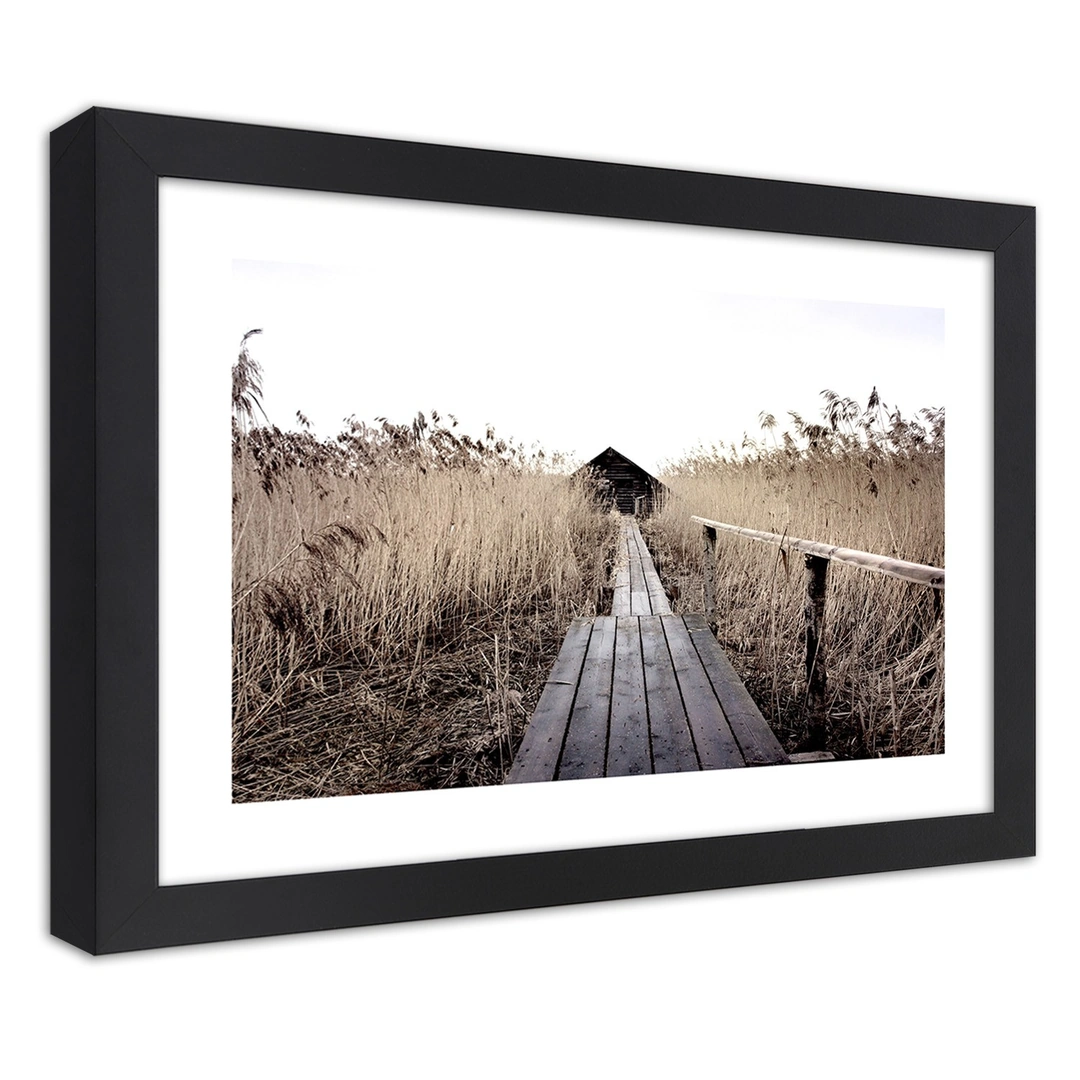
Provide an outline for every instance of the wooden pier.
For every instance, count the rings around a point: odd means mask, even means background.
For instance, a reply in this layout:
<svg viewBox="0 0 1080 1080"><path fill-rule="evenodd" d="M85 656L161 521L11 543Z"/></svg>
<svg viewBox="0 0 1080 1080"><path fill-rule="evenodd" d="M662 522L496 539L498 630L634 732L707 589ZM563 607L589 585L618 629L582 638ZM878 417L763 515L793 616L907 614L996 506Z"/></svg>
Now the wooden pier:
<svg viewBox="0 0 1080 1080"><path fill-rule="evenodd" d="M624 519L618 548L612 616L632 615L636 616L670 614L671 608L652 559L635 519L629 517Z"/></svg>
<svg viewBox="0 0 1080 1080"><path fill-rule="evenodd" d="M573 621L507 776L506 783L575 779L779 764L789 760L707 625L704 614L672 615L671 608L635 520L624 519L612 615Z"/></svg>

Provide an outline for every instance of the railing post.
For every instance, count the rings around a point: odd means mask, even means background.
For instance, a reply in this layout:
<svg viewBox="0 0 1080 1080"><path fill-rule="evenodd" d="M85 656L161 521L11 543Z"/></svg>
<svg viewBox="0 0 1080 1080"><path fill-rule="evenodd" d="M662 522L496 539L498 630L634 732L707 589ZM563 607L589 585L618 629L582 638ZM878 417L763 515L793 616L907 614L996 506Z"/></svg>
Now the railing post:
<svg viewBox="0 0 1080 1080"><path fill-rule="evenodd" d="M804 557L806 569L805 617L806 625L807 718L809 729L808 741L804 744L806 749L823 748L825 743L826 701L826 681L825 652L822 642L824 623L824 611L829 560L807 553Z"/></svg>
<svg viewBox="0 0 1080 1080"><path fill-rule="evenodd" d="M715 587L714 580L716 572L716 560L715 553L717 533L715 528L705 525L703 529L703 538L705 551L704 570L703 574L705 595L705 616L711 632L715 635L718 628L715 603Z"/></svg>

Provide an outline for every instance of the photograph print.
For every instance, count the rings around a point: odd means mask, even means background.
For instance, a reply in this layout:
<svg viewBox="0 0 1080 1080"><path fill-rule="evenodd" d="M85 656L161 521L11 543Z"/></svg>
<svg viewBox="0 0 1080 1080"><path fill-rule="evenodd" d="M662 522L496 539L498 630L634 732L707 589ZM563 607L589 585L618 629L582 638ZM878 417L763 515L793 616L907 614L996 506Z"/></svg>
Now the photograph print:
<svg viewBox="0 0 1080 1080"><path fill-rule="evenodd" d="M232 611L232 800L242 803L773 766L825 769L838 762L945 753L945 309L799 287L777 270L779 237L733 237L724 230L351 196L354 230L334 260L235 257L219 353L231 361Z"/></svg>

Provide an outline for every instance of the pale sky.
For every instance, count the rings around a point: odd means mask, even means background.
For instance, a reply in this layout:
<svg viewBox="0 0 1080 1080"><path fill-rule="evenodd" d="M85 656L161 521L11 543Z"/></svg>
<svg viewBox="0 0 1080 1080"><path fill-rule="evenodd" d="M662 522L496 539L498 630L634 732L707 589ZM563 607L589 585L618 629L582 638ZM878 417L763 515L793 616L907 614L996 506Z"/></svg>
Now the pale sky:
<svg viewBox="0 0 1080 1080"><path fill-rule="evenodd" d="M964 253L912 247L407 200L294 192L229 185L183 187L183 230L196 231L200 268L217 266L215 251L229 251L225 280L204 279L225 309L217 327L232 334L221 352L231 363L243 332L262 327L250 350L264 367L266 412L280 426L292 425L300 408L322 436L337 434L346 416L407 422L420 410L452 414L474 435L490 424L503 437L587 460L611 445L650 470L700 443L741 441L744 430L759 435L758 413L771 411L783 425L788 409L817 420L824 388L865 402L873 388L907 415L924 406L946 405L945 296L966 271Z"/></svg>
<svg viewBox="0 0 1080 1080"><path fill-rule="evenodd" d="M264 367L265 411L281 427L293 426L296 409L304 411L319 435L334 435L350 413L371 423L377 415L405 423L419 410L454 414L464 430L480 434L489 422L504 437L589 459L610 444L651 471L696 445L760 435L759 412L772 412L783 429L793 408L809 421L819 419L822 389L830 389L864 403L875 385L884 400L910 416L920 407L943 405L945 316L943 309L683 291L563 288L557 280L525 290L509 275L478 283L448 277L423 290L393 272L380 280L360 269L239 260L234 262L236 344L246 330L260 326L264 334L249 341L251 353Z"/></svg>

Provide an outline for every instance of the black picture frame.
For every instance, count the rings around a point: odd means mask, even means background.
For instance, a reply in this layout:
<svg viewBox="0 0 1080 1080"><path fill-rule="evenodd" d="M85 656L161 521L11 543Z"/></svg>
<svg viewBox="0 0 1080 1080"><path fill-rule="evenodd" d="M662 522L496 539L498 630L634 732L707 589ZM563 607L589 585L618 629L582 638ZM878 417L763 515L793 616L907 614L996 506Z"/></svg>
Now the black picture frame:
<svg viewBox="0 0 1080 1080"><path fill-rule="evenodd" d="M93 108L51 133L51 925L53 934L94 954L170 945L1026 856L1035 854L1035 213L1032 207L844 188L303 131ZM158 883L158 368L158 178L182 178L994 252L993 365L993 811L988 813L167 886Z"/></svg>

